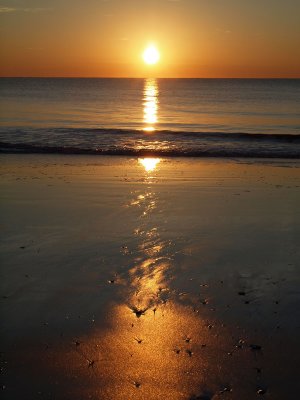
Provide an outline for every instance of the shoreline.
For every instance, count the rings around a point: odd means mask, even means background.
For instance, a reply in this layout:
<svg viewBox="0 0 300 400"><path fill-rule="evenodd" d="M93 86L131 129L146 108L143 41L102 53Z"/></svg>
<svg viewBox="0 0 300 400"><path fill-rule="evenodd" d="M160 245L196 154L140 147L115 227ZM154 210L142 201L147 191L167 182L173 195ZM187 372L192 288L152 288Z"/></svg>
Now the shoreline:
<svg viewBox="0 0 300 400"><path fill-rule="evenodd" d="M49 155L66 156L70 155L79 156L93 156L132 157L150 157L169 158L190 159L188 158L201 159L244 159L262 159L279 160L284 159L300 161L300 156L297 151L293 154L289 152L273 153L275 154L265 153L249 153L241 151L229 151L223 150L205 151L201 152L197 151L190 151L186 154L176 150L153 150L143 149L139 150L133 149L104 150L94 149L80 149L69 147L60 148L40 146L8 144L2 143L0 146L0 155L10 154L13 155Z"/></svg>

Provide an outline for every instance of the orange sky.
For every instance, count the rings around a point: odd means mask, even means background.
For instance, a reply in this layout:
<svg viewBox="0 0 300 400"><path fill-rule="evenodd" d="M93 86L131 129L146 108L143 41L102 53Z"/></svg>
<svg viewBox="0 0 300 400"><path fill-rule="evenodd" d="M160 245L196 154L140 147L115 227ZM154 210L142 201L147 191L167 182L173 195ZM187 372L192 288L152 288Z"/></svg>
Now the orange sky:
<svg viewBox="0 0 300 400"><path fill-rule="evenodd" d="M294 0L146 0L9 0L0 2L0 53L1 59L0 76L67 76L98 77L143 77L147 76L168 77L300 77L300 0ZM155 43L160 52L161 58L156 66L146 66L143 61L141 55L145 47L149 42Z"/></svg>

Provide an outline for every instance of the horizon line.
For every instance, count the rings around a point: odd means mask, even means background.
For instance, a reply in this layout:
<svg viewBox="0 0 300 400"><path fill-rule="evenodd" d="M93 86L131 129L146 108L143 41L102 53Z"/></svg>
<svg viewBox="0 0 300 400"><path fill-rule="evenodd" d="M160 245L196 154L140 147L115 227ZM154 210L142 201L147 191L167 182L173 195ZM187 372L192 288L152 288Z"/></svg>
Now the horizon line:
<svg viewBox="0 0 300 400"><path fill-rule="evenodd" d="M158 76L156 77L152 76L136 77L124 76L126 77L118 76L114 76L110 77L106 76L26 76L18 75L20 76L14 75L10 76L9 74L4 76L0 76L0 78L9 78L36 79L242 79L268 79L272 80L277 79L300 79L300 76L282 76L284 77L276 76L272 77L268 76L261 76L255 77L251 76L247 77L207 77L166 77Z"/></svg>

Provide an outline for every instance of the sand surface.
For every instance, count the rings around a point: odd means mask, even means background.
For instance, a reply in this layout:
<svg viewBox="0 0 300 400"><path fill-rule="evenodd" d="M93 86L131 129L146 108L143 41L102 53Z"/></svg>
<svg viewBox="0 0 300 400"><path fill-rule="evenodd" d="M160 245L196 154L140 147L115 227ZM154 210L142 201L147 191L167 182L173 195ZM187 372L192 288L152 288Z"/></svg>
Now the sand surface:
<svg viewBox="0 0 300 400"><path fill-rule="evenodd" d="M299 367L300 317L299 313L300 163L296 161L255 161L204 159L162 159L157 164L132 158L40 155L1 155L1 382L3 399L70 399L163 400L224 399L247 400L262 398L277 400L298 398L300 392Z"/></svg>

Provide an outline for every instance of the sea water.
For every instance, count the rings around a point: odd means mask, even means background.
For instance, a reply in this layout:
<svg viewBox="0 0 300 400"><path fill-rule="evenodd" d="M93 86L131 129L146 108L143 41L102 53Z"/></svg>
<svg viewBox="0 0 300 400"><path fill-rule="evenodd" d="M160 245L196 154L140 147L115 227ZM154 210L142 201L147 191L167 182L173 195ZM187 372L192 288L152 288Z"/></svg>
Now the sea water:
<svg viewBox="0 0 300 400"><path fill-rule="evenodd" d="M0 78L0 146L2 151L115 154L199 156L286 157L291 158L300 157L300 80L294 79L159 79L43 78Z"/></svg>

